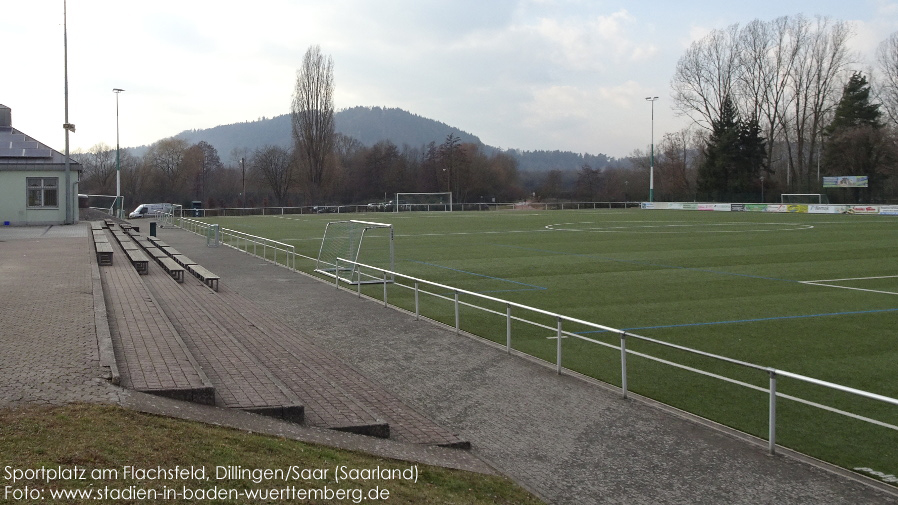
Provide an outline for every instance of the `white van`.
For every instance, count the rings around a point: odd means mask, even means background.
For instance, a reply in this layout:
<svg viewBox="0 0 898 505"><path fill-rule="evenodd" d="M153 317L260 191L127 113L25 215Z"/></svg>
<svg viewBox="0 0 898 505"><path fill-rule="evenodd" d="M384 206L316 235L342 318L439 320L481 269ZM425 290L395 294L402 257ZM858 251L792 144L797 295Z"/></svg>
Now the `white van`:
<svg viewBox="0 0 898 505"><path fill-rule="evenodd" d="M129 219L148 217L154 217L157 212L171 212L172 204L166 203L154 203L152 204L141 204L132 212L128 216Z"/></svg>

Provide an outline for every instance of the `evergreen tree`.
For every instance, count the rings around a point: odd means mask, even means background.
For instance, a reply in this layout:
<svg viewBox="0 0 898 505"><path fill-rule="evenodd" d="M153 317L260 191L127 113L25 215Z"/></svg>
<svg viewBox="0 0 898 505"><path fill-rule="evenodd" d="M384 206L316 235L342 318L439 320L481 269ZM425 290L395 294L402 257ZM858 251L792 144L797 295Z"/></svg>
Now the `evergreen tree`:
<svg viewBox="0 0 898 505"><path fill-rule="evenodd" d="M858 72L853 74L843 89L843 94L836 108L832 122L824 129L825 141L823 161L824 173L833 176L855 175L868 177L869 188L857 188L850 194L845 194L844 189L829 193L833 201L872 202L875 198L877 192L894 169L895 154L881 120L882 113L879 109L880 105L870 102L870 86L865 76Z"/></svg>
<svg viewBox="0 0 898 505"><path fill-rule="evenodd" d="M699 198L714 201L750 200L752 196L766 157L766 141L761 135L761 129L756 118L746 121L740 119L736 107L730 98L726 97L721 108L720 117L712 123L712 131L705 149L705 158L699 169L697 185Z"/></svg>
<svg viewBox="0 0 898 505"><path fill-rule="evenodd" d="M867 126L874 128L880 128L884 125L879 121L883 113L879 110L880 104L870 103L870 86L865 76L859 72L855 72L844 87L842 96L836 108L832 123L826 127L825 132L830 135L841 129L852 128Z"/></svg>

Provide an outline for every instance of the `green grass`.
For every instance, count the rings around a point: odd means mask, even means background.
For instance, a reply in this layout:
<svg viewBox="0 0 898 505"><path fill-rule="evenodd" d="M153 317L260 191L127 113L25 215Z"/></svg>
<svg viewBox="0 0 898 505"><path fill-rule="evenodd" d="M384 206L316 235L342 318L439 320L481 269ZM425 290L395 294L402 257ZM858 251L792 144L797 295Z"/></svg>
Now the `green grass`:
<svg viewBox="0 0 898 505"><path fill-rule="evenodd" d="M101 493L133 489L156 493L159 498L169 489L211 492L216 489L236 490L243 493L249 490L281 490L289 486L303 489L360 490L367 498L371 488L387 489L390 497L382 502L405 504L536 504L542 502L504 478L422 465L418 465L418 480L366 480L359 478L336 481L334 472L341 465L349 469L410 469L413 464L220 427L144 414L109 406L72 405L58 408L28 408L0 411L0 503L156 503L198 503L206 500L173 499L101 499ZM238 466L250 470L295 468L328 471L308 479L264 480L258 477L216 479L216 466ZM193 478L143 480L124 476L124 466L144 469L205 468L206 481ZM354 503L356 498L313 500L286 499L252 500L244 497L209 501L224 504L273 503ZM45 474L12 482L16 470L57 469L61 467L69 472L76 467L86 470L83 474L68 474L57 480L47 481ZM52 499L51 492L77 491L94 493L91 498ZM15 493L23 493L26 489L43 494L39 498L16 499ZM119 475L94 473L113 470Z"/></svg>
<svg viewBox="0 0 898 505"><path fill-rule="evenodd" d="M214 219L223 226L293 244L301 254L316 258L326 221L355 218L392 223L395 228L396 269L402 273L768 367L773 367L898 399L895 373L898 354L898 219L882 216L734 213L622 210L540 211L243 217ZM781 399L778 408L778 443L849 468L868 467L889 474L898 474L898 432ZM767 395L631 355L628 364L628 383L632 390L758 436L767 437ZM780 377L778 390L895 425L898 408ZM619 351L566 338L563 366L620 385ZM630 339L629 348L767 388L767 374ZM555 359L554 329L527 328L516 321L513 330L513 347L554 363ZM505 343L505 318L463 308L462 329ZM454 325L454 313L450 302L421 298L427 316ZM413 308L410 292L391 285L390 302ZM618 345L617 335L587 332L588 337ZM554 319L515 313L554 328ZM382 297L382 286L365 288L370 296ZM297 261L298 269L312 270L312 261Z"/></svg>

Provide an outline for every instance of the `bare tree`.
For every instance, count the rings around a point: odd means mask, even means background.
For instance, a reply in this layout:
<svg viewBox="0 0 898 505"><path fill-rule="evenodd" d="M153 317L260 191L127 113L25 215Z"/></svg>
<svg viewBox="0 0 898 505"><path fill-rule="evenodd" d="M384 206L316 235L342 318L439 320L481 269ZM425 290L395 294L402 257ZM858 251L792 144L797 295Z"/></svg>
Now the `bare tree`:
<svg viewBox="0 0 898 505"><path fill-rule="evenodd" d="M892 124L898 125L898 32L894 32L885 40L881 42L877 50L876 58L880 72L880 95L883 107Z"/></svg>
<svg viewBox="0 0 898 505"><path fill-rule="evenodd" d="M818 17L813 21L798 15L794 20L792 32L798 46L798 54L790 75L790 107L783 111L781 118L788 162L785 186L786 190L809 191L812 187L812 176L818 163L822 131L839 99L841 88L848 75L849 65L855 61L848 49L848 42L851 35L849 24L841 21L834 22L824 17Z"/></svg>
<svg viewBox="0 0 898 505"><path fill-rule="evenodd" d="M768 22L755 20L741 29L735 25L711 32L708 36L692 44L678 63L672 83L674 106L678 112L691 118L698 125L706 129L719 117L721 105L728 95L737 106L742 117L756 119L767 142L766 158L771 162L787 165L783 184L786 189L811 190L819 153L822 128L836 103L840 88L848 76L848 66L856 60L847 48L851 32L847 23L820 17L810 19L800 15L790 18L784 17ZM769 175L774 172L768 165L761 168Z"/></svg>
<svg viewBox="0 0 898 505"><path fill-rule="evenodd" d="M325 175L326 165L331 158L335 143L333 62L330 56L326 56L321 53L320 46L316 45L310 47L305 54L302 67L298 70L292 105L292 131L297 159L308 172L308 180L313 191L320 189Z"/></svg>
<svg viewBox="0 0 898 505"><path fill-rule="evenodd" d="M772 140L779 138L784 125L780 118L785 108L789 106L791 98L788 92L791 72L796 62L799 47L798 38L792 36L792 21L787 17L781 17L767 23L756 20L745 26L740 35L742 71L738 80L738 92L736 97L740 102L739 109L748 117L757 118L766 139L770 140L767 144L767 160L772 160L777 143ZM769 164L762 169L769 174L773 172Z"/></svg>
<svg viewBox="0 0 898 505"><path fill-rule="evenodd" d="M704 38L692 44L678 62L671 85L673 93L674 107L680 114L685 115L704 128L710 128L711 122L719 117L721 108L727 96L733 96L735 80L739 72L740 59L739 50L738 25L732 25L725 29L713 31Z"/></svg>
<svg viewBox="0 0 898 505"><path fill-rule="evenodd" d="M115 194L115 176L116 170L114 149L102 142L93 146L85 153L78 153L72 156L81 163L83 168L82 183L83 191L98 194Z"/></svg>
<svg viewBox="0 0 898 505"><path fill-rule="evenodd" d="M281 146L267 145L255 150L252 157L251 166L256 176L265 182L274 195L278 205L285 205L294 179L290 153Z"/></svg>
<svg viewBox="0 0 898 505"><path fill-rule="evenodd" d="M151 145L143 158L143 162L154 176L156 185L155 191L149 195L154 199L161 199L165 201L179 201L187 199L188 195L184 158L188 148L188 144L185 140L176 138L166 138Z"/></svg>

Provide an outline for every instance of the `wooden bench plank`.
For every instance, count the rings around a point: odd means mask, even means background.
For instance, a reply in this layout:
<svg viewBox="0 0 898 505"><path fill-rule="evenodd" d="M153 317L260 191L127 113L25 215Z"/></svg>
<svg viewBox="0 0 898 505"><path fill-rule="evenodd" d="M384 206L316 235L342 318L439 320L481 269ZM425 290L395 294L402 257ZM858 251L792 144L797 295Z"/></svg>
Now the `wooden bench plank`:
<svg viewBox="0 0 898 505"><path fill-rule="evenodd" d="M141 275L148 275L148 264L149 260L142 252L136 249L125 249L124 251L137 272Z"/></svg>
<svg viewBox="0 0 898 505"><path fill-rule="evenodd" d="M195 264L196 265L190 265L188 268L194 275L215 291L218 291L218 288L220 277L203 267Z"/></svg>
<svg viewBox="0 0 898 505"><path fill-rule="evenodd" d="M173 256L173 258L177 263L186 268L188 268L193 265L196 265L197 263L186 256L182 254L178 254Z"/></svg>
<svg viewBox="0 0 898 505"><path fill-rule="evenodd" d="M184 275L185 269L179 265L172 259L166 256L167 257L157 258L158 261L164 270L174 279L179 283L183 283L184 279Z"/></svg>
<svg viewBox="0 0 898 505"><path fill-rule="evenodd" d="M104 265L104 266L113 264L113 249L111 245L107 240L103 242L95 242L95 247L97 255L97 261L99 265Z"/></svg>
<svg viewBox="0 0 898 505"><path fill-rule="evenodd" d="M162 250L167 254L172 257L182 254L171 246L159 246L161 250Z"/></svg>
<svg viewBox="0 0 898 505"><path fill-rule="evenodd" d="M154 247L147 247L146 250L147 254L158 260L164 258L168 258L168 255L163 251L158 248Z"/></svg>

